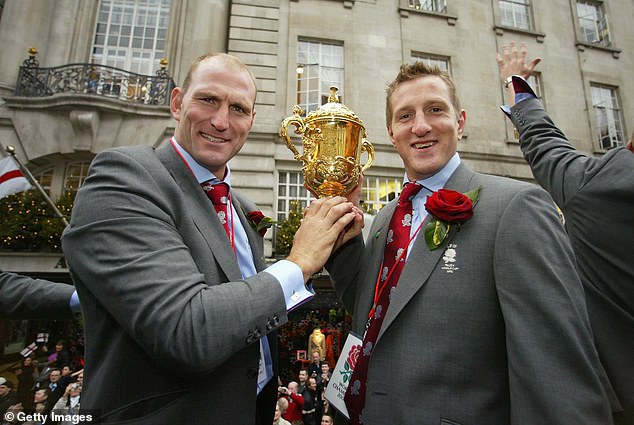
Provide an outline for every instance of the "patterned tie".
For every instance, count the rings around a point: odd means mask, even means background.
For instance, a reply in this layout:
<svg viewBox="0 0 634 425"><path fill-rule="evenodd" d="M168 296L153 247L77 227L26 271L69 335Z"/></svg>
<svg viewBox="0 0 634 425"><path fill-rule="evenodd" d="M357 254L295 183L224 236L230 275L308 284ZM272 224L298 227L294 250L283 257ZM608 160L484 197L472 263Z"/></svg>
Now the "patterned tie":
<svg viewBox="0 0 634 425"><path fill-rule="evenodd" d="M211 182L205 182L200 184L207 195L212 202L217 213L220 221L222 223L229 238L231 241L231 235L227 217L228 209L227 211L229 187L226 183L221 182L213 185Z"/></svg>
<svg viewBox="0 0 634 425"><path fill-rule="evenodd" d="M370 312L371 319L363 341L363 348L359 357L344 399L352 424L363 424L361 414L365 404L368 364L390 301L391 293L396 286L405 262L406 252L409 243L412 218L412 198L424 187L417 183L407 183L401 193L389 226L380 279L377 283L378 289L378 299Z"/></svg>

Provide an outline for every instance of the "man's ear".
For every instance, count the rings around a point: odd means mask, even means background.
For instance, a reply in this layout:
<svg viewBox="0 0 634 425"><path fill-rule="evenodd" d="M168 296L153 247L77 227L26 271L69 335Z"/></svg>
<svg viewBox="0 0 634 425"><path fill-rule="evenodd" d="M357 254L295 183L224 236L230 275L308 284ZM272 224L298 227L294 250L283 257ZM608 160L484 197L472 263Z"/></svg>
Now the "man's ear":
<svg viewBox="0 0 634 425"><path fill-rule="evenodd" d="M170 104L170 111L172 116L176 121L180 121L180 116L182 104L182 97L183 93L181 87L176 87L171 91Z"/></svg>
<svg viewBox="0 0 634 425"><path fill-rule="evenodd" d="M466 112L463 108L463 110L461 110L459 115L458 118L458 140L461 140L463 135L466 121Z"/></svg>
<svg viewBox="0 0 634 425"><path fill-rule="evenodd" d="M395 142L393 132L390 125L387 125L387 131L391 142L393 146L395 146Z"/></svg>

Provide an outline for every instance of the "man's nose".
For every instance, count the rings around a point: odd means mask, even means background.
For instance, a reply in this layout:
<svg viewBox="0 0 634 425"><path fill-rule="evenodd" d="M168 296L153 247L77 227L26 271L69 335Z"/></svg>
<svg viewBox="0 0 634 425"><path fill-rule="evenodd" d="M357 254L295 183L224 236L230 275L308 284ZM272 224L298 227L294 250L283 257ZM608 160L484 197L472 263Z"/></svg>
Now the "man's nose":
<svg viewBox="0 0 634 425"><path fill-rule="evenodd" d="M414 122L412 129L412 132L417 135L423 135L427 133L431 128L430 124L423 113L417 113L415 117Z"/></svg>
<svg viewBox="0 0 634 425"><path fill-rule="evenodd" d="M223 131L227 129L229 125L229 107L224 105L213 111L210 120L215 129L220 130L218 131Z"/></svg>

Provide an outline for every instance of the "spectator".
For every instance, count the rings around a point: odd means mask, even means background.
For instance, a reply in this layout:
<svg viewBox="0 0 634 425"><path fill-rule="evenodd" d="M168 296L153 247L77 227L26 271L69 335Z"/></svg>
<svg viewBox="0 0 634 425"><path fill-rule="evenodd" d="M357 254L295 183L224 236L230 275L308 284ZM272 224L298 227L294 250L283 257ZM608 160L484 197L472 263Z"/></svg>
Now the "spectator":
<svg viewBox="0 0 634 425"><path fill-rule="evenodd" d="M304 408L304 399L302 395L298 391L298 383L293 381L288 383L288 388L284 392L282 396L288 400L288 406L282 416L288 421L295 425L302 421L302 412Z"/></svg>
<svg viewBox="0 0 634 425"><path fill-rule="evenodd" d="M282 417L282 409L280 405L280 400L278 400L276 404L275 409L273 420L273 425L291 425L290 422L289 422Z"/></svg>
<svg viewBox="0 0 634 425"><path fill-rule="evenodd" d="M50 352L47 350L46 346L43 346L43 350L47 357L48 363L50 367L55 367L61 369L62 367L70 364L70 354L66 349L64 340L60 340L56 342L54 351Z"/></svg>
<svg viewBox="0 0 634 425"><path fill-rule="evenodd" d="M320 373L318 377L318 382L321 383L322 387L325 389L327 386L330 379L331 375L330 367L327 361L322 361L321 364L321 368Z"/></svg>
<svg viewBox="0 0 634 425"><path fill-rule="evenodd" d="M13 390L13 383L4 377L0 377L0 418L2 418L7 410L12 406L19 403L19 399L17 394Z"/></svg>
<svg viewBox="0 0 634 425"><path fill-rule="evenodd" d="M313 377L309 377L307 381L307 386L302 393L304 400L304 407L302 411L302 420L305 425L316 425L317 419L319 417L317 412L318 410L318 404L319 402L317 388L317 380Z"/></svg>
<svg viewBox="0 0 634 425"><path fill-rule="evenodd" d="M314 377L318 379L319 374L320 376L321 370L321 359L319 351L313 351L312 354L312 361L308 368L307 372L309 377Z"/></svg>
<svg viewBox="0 0 634 425"><path fill-rule="evenodd" d="M306 388L308 376L308 370L306 369L301 369L299 372L298 377L299 383L298 392L299 394L303 393L304 389Z"/></svg>
<svg viewBox="0 0 634 425"><path fill-rule="evenodd" d="M80 383L76 382L68 385L63 395L55 404L53 410L57 413L64 415L79 415L81 391L82 387ZM64 421L59 423L62 425L76 425L69 421Z"/></svg>
<svg viewBox="0 0 634 425"><path fill-rule="evenodd" d="M321 425L333 425L334 423L333 418L332 416L328 414L323 414L321 420Z"/></svg>
<svg viewBox="0 0 634 425"><path fill-rule="evenodd" d="M27 357L21 360L20 366L15 369L14 373L17 377L18 381L17 388L17 395L25 411L31 411L33 408L33 396L35 383L33 359L31 357Z"/></svg>

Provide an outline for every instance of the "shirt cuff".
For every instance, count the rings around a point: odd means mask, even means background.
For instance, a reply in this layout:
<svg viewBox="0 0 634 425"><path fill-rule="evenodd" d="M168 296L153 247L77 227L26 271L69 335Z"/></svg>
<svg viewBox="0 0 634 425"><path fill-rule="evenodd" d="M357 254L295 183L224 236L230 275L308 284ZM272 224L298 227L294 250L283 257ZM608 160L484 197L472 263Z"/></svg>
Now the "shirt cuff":
<svg viewBox="0 0 634 425"><path fill-rule="evenodd" d="M311 285L308 286L304 284L303 272L297 264L287 260L281 260L266 268L264 271L272 275L279 281L283 291L285 299L287 311L290 312L313 298L315 294L314 290Z"/></svg>
<svg viewBox="0 0 634 425"><path fill-rule="evenodd" d="M535 93L530 85L524 78L520 76L514 75L512 78L512 82L515 94L515 105L525 100L537 97ZM501 105L501 109L509 118L511 115L511 107L508 105Z"/></svg>
<svg viewBox="0 0 634 425"><path fill-rule="evenodd" d="M70 308L73 313L81 313L80 302L78 295L76 291L74 291L69 301Z"/></svg>

